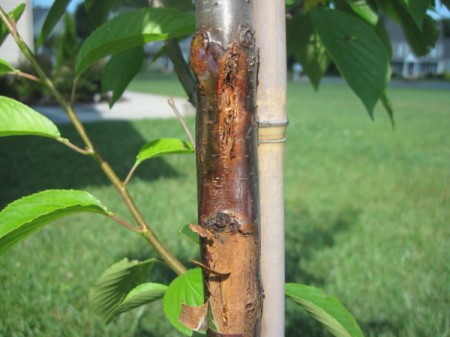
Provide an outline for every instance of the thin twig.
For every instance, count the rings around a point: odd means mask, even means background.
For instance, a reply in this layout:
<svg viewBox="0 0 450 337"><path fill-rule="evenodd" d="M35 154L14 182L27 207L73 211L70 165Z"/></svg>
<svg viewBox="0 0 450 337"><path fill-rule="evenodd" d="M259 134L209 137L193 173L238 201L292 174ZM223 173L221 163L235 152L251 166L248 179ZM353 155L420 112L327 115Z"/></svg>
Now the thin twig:
<svg viewBox="0 0 450 337"><path fill-rule="evenodd" d="M132 230L133 231L138 233L142 233L142 230L139 228L137 228L130 224L126 221L118 217L113 214L112 214L108 216L110 217L110 218L128 229Z"/></svg>
<svg viewBox="0 0 450 337"><path fill-rule="evenodd" d="M69 105L73 107L73 106L75 99L76 91L78 83L79 78L78 76L74 78L73 84L70 99Z"/></svg>
<svg viewBox="0 0 450 337"><path fill-rule="evenodd" d="M72 143L67 139L65 138L58 138L57 140L61 143L72 149L77 152L84 155L93 155L94 153L92 150L88 149L83 149Z"/></svg>
<svg viewBox="0 0 450 337"><path fill-rule="evenodd" d="M171 107L180 123L182 126L194 149L195 151L195 141L190 131L181 114L175 104L173 97L169 97L168 99L168 103L170 107Z"/></svg>
<svg viewBox="0 0 450 337"><path fill-rule="evenodd" d="M123 183L124 186L126 186L130 180L138 165L136 165L136 162L130 170L126 178Z"/></svg>
<svg viewBox="0 0 450 337"><path fill-rule="evenodd" d="M11 72L8 74L14 75L31 80L36 82L41 83L41 80L37 77L31 74L26 73L19 71L13 71L15 72Z"/></svg>

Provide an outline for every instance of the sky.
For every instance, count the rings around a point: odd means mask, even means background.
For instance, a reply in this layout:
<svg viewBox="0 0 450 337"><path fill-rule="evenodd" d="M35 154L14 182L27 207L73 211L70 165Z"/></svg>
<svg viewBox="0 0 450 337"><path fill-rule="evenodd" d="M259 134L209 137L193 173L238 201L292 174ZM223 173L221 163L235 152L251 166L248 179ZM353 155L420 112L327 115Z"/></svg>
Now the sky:
<svg viewBox="0 0 450 337"><path fill-rule="evenodd" d="M32 0L34 6L40 5L38 6L41 6L50 7L53 2L53 0ZM444 6L440 6L440 8L438 8L438 12L439 16L449 18L450 16L450 11L445 8ZM72 0L70 3L69 7L69 11L73 12L78 4L84 0Z"/></svg>
<svg viewBox="0 0 450 337"><path fill-rule="evenodd" d="M50 7L53 3L54 1L52 0L32 0L33 6L35 6ZM79 3L83 1L84 0L71 0L68 8L70 12L73 12L76 8Z"/></svg>

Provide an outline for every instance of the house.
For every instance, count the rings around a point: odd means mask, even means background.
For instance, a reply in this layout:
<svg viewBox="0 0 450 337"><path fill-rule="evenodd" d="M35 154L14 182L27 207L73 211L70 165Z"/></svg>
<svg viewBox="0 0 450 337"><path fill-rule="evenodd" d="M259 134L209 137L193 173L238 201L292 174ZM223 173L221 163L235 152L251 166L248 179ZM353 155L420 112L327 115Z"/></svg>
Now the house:
<svg viewBox="0 0 450 337"><path fill-rule="evenodd" d="M450 31L448 23L444 20L438 21L439 29L439 36L434 47L427 56L419 57L415 56L408 44L404 34L400 26L392 20L386 20L386 28L391 39L392 51L393 55L391 60L392 70L395 75L399 75L405 78L413 79L432 75L434 76L446 73L450 73Z"/></svg>
<svg viewBox="0 0 450 337"><path fill-rule="evenodd" d="M26 7L20 19L17 24L17 29L26 43L32 50L34 49L33 34L33 23L32 0L1 0L1 7L7 12L11 11L22 3L26 3ZM18 64L22 59L22 55L20 50L15 43L12 37L9 35L0 47L0 58L14 65Z"/></svg>

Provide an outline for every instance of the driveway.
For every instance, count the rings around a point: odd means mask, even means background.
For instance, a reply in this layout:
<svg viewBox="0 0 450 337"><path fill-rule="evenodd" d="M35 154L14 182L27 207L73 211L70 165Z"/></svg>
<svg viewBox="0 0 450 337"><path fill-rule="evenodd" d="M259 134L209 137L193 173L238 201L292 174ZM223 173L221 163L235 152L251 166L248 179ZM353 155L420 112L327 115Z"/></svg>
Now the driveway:
<svg viewBox="0 0 450 337"><path fill-rule="evenodd" d="M108 102L88 104L81 104L75 105L75 110L82 122L92 122L108 120L125 120L155 118L176 118L175 114L167 101L168 97L159 95L138 93L134 92L125 92L121 99L110 110ZM48 106L32 106L35 110L43 114L57 124L66 124L70 122L67 116L60 107ZM174 98L175 104L182 116L194 115L195 111L191 104L186 99L178 98Z"/></svg>

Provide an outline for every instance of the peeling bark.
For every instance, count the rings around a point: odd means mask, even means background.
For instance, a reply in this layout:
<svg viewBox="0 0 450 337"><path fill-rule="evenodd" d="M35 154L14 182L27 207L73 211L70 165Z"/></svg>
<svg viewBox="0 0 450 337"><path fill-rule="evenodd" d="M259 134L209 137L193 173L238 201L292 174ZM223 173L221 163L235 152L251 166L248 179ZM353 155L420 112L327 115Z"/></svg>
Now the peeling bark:
<svg viewBox="0 0 450 337"><path fill-rule="evenodd" d="M208 336L235 336L250 337L259 336L259 324L262 308L262 290L259 274L259 258L260 252L258 223L259 219L257 177L257 136L255 108L255 93L257 54L252 31L248 24L240 24L230 28L235 30L228 42L215 40L219 34L210 27L201 26L193 38L191 53L191 66L198 80L197 133L197 164L199 204L199 228L194 229L200 236L206 299L209 305L209 319Z"/></svg>

